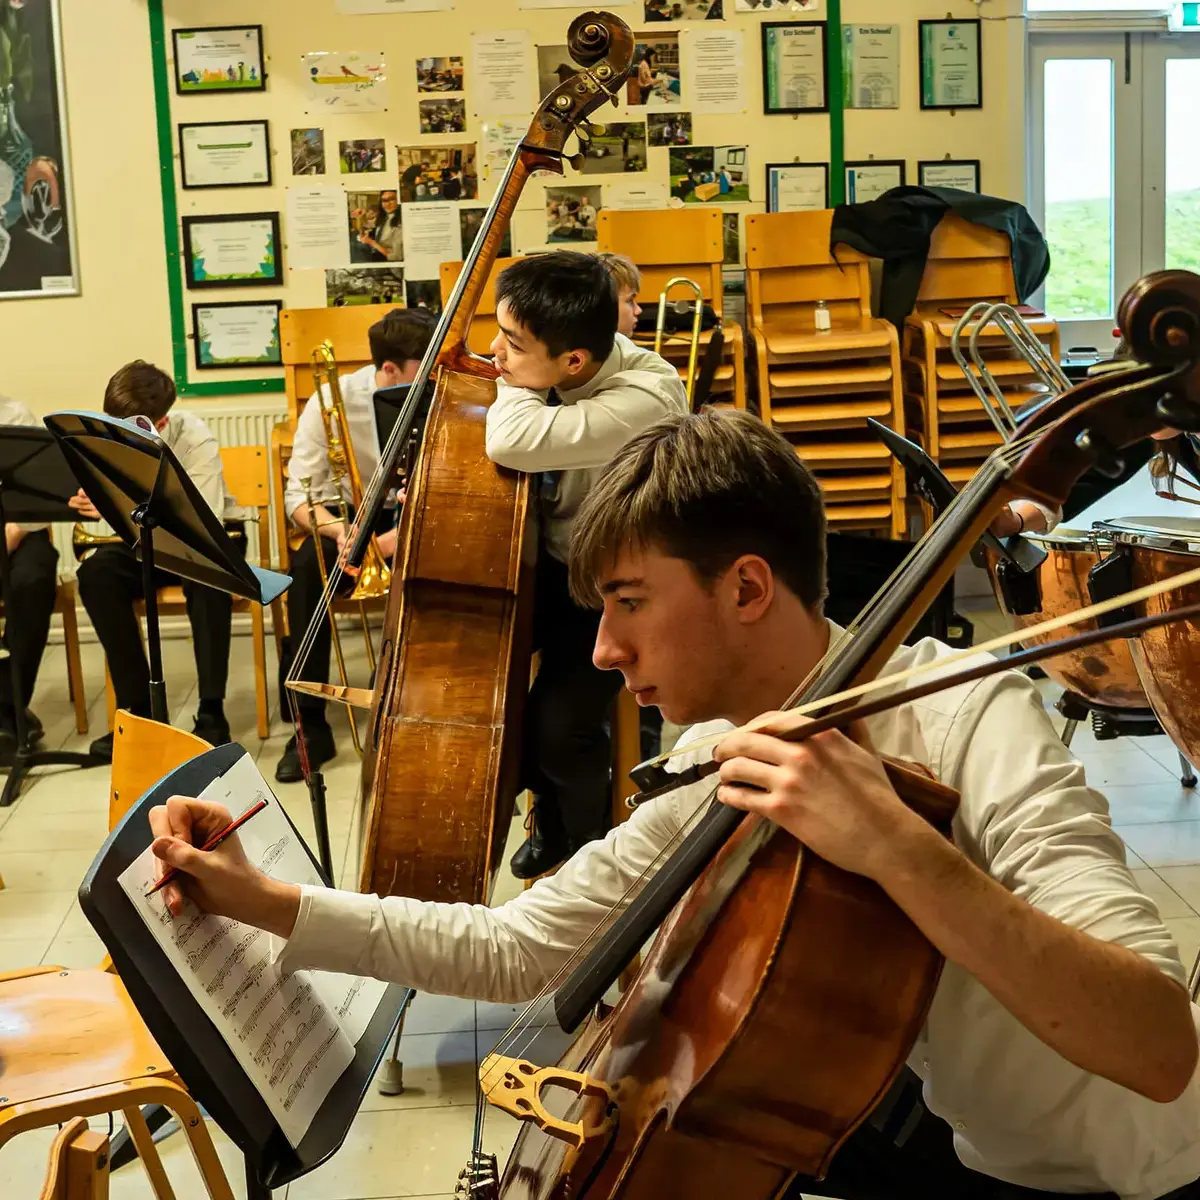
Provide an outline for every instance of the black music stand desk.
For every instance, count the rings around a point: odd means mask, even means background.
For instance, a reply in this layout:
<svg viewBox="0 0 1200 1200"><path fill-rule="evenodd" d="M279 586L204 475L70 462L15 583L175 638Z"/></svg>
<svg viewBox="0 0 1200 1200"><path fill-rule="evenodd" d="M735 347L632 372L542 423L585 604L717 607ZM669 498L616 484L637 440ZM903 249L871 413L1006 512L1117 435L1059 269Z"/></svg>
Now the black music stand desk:
<svg viewBox="0 0 1200 1200"><path fill-rule="evenodd" d="M267 606L290 586L291 577L248 564L175 456L145 417L125 420L94 413L67 411L48 415L44 422L59 442L74 473L92 503L128 547L142 560L153 720L168 723L154 578L155 566L192 581Z"/></svg>
<svg viewBox="0 0 1200 1200"><path fill-rule="evenodd" d="M148 811L174 794L197 795L247 753L233 742L206 752L169 773L133 806L110 835L81 884L79 894L81 908L105 944L140 1015L193 1097L214 1119L245 1155L249 1197L259 1200L325 1162L342 1145L373 1076L389 1045L408 995L407 987L389 985L356 1047L356 1055L325 1098L299 1147L292 1147L234 1055L163 952L119 884L119 875L151 845Z"/></svg>
<svg viewBox="0 0 1200 1200"><path fill-rule="evenodd" d="M6 522L37 524L76 520L77 515L66 503L79 486L54 438L44 428L6 425L0 438L0 594L6 614L11 615L11 565L4 530ZM88 767L102 765L102 761L84 752L35 750L28 748L25 712L30 697L23 696L15 657L9 652L8 665L11 675L16 734L16 746L13 761L0 797L0 809L11 805L17 797L25 777L32 768L53 765Z"/></svg>

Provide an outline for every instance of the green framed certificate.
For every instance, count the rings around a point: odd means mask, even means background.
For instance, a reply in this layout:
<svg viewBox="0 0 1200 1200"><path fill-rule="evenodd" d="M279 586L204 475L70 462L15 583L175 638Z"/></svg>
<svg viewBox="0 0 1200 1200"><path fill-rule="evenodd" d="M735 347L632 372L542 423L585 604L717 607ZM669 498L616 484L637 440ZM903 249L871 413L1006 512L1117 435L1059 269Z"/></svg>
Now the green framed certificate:
<svg viewBox="0 0 1200 1200"><path fill-rule="evenodd" d="M919 25L921 77L921 109L954 109L981 108L983 104L981 42L982 21L978 19L962 20L920 20Z"/></svg>
<svg viewBox="0 0 1200 1200"><path fill-rule="evenodd" d="M276 300L261 302L225 302L192 304L195 365L199 370L251 366L258 367L282 365L279 319L282 303Z"/></svg>
<svg viewBox="0 0 1200 1200"><path fill-rule="evenodd" d="M186 189L221 187L270 186L271 180L270 144L267 120L243 122L182 123L178 125L181 185Z"/></svg>
<svg viewBox="0 0 1200 1200"><path fill-rule="evenodd" d="M239 287L278 284L283 282L279 252L280 238L279 214L275 212L227 214L184 217L182 222L186 280L189 288Z"/></svg>
<svg viewBox="0 0 1200 1200"><path fill-rule="evenodd" d="M898 24L847 24L842 26L842 45L844 101L846 108L881 109L896 109L900 103L900 34Z"/></svg>
<svg viewBox="0 0 1200 1200"><path fill-rule="evenodd" d="M763 78L763 110L765 114L784 113L828 112L829 102L826 75L827 53L827 27L825 22L764 22L761 27Z"/></svg>
<svg viewBox="0 0 1200 1200"><path fill-rule="evenodd" d="M220 91L260 91L266 88L263 68L262 25L179 28L172 30L175 89L178 94L208 93Z"/></svg>

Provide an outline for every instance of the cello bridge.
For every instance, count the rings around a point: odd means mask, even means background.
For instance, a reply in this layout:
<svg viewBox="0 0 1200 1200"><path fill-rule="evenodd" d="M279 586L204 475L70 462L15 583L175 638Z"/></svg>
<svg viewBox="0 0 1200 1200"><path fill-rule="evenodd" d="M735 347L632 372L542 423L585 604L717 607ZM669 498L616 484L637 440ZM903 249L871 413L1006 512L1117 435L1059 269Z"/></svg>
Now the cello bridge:
<svg viewBox="0 0 1200 1200"><path fill-rule="evenodd" d="M615 1123L616 1101L614 1089L606 1083L582 1073L553 1067L541 1067L522 1059L492 1055L480 1067L480 1087L489 1102L521 1120L532 1122L547 1135L562 1140L578 1150L583 1147L588 1136L604 1131ZM567 1122L550 1114L542 1102L542 1090L549 1086L560 1086L578 1095L600 1098L607 1102L604 1118L598 1126L585 1129L584 1122Z"/></svg>

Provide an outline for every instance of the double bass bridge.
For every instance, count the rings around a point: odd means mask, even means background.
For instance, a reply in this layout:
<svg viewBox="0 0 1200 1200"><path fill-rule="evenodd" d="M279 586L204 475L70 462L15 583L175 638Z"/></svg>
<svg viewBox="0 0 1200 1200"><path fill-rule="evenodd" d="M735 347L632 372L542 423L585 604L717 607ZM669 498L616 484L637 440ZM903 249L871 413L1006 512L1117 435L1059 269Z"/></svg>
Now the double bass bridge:
<svg viewBox="0 0 1200 1200"><path fill-rule="evenodd" d="M484 1060L480 1070L480 1087L487 1101L520 1120L533 1123L544 1133L566 1143L577 1150L582 1149L589 1138L608 1133L615 1126L617 1107L615 1090L608 1084L584 1073L552 1067L541 1067L522 1059L494 1055ZM606 1101L604 1115L598 1124L567 1121L552 1115L545 1107L542 1097L543 1088L558 1086L580 1096L589 1096Z"/></svg>

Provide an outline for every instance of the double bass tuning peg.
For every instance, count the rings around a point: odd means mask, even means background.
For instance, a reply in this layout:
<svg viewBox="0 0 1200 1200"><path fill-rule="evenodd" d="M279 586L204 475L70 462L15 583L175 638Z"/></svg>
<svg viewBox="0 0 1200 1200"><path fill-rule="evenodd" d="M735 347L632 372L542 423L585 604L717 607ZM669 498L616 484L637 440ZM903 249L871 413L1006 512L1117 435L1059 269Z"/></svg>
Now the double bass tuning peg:
<svg viewBox="0 0 1200 1200"><path fill-rule="evenodd" d="M585 122L584 124L590 137L596 137L604 135L607 131L607 126L601 123L589 122Z"/></svg>
<svg viewBox="0 0 1200 1200"><path fill-rule="evenodd" d="M566 156L566 161L571 165L574 170L581 172L585 161L585 155L582 153Z"/></svg>

